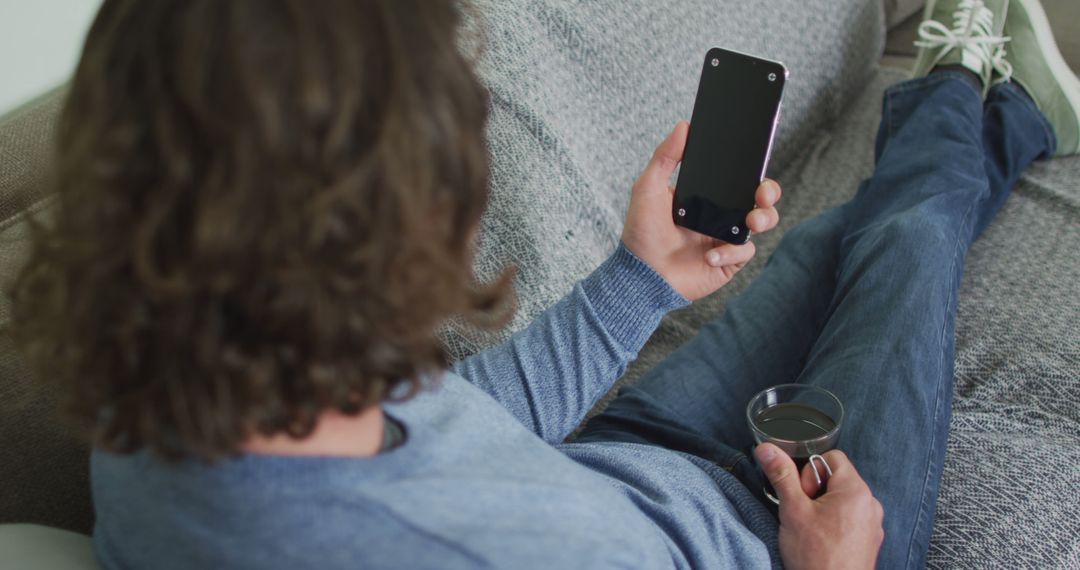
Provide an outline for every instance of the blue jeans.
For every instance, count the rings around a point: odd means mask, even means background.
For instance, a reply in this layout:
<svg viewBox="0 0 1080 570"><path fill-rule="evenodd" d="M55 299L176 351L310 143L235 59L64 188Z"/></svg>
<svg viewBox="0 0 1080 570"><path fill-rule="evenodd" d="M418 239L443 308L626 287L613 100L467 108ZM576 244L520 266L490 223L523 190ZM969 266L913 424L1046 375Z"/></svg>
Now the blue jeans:
<svg viewBox="0 0 1080 570"><path fill-rule="evenodd" d="M758 497L763 480L746 453L753 442L744 411L753 394L775 384L793 382L819 385L838 395L846 410L838 447L847 453L885 509L885 540L878 560L881 568L913 568L925 566L945 452L952 400L956 306L966 251L1000 208L1022 171L1034 160L1053 155L1053 131L1031 100L1011 83L994 87L984 105L973 83L947 71L895 85L886 92L875 148L876 168L851 201L800 224L786 234L758 278L713 321L637 383L622 390L606 411L589 422L578 441L620 440L656 444L708 458L735 474Z"/></svg>

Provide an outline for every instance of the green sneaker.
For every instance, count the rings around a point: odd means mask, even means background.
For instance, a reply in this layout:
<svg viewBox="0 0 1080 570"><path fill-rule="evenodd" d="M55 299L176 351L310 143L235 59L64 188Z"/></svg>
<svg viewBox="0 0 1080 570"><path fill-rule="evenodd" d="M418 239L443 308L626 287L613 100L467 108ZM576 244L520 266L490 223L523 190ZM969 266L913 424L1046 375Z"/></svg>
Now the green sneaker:
<svg viewBox="0 0 1080 570"><path fill-rule="evenodd" d="M982 97L985 98L995 74L1006 76L1010 73L1009 62L1005 60L1002 46L1009 40L1002 35L1010 0L929 0L925 6L924 19L918 27L919 40L913 43L919 48L913 72L915 77L926 76L935 66L950 65L961 65L980 78L983 86Z"/></svg>
<svg viewBox="0 0 1080 570"><path fill-rule="evenodd" d="M1080 81L1064 60L1056 45L1047 17L1038 0L1014 0L1005 24L1005 31L1012 38L1009 57L1014 71L1012 78L1024 88L1053 127L1057 140L1056 157L1080 153Z"/></svg>

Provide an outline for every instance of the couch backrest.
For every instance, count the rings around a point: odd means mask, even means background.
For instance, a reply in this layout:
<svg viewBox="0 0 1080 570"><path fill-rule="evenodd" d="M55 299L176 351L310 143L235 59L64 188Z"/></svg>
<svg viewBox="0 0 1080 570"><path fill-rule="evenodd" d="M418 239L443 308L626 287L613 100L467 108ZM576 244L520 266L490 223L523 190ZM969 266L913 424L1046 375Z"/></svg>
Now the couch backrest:
<svg viewBox="0 0 1080 570"><path fill-rule="evenodd" d="M0 522L34 522L85 532L91 527L92 515L88 491L87 450L55 417L55 394L49 384L32 381L9 336L9 299L0 293L0 459ZM61 88L43 95L0 119L0 290L6 291L25 254L28 235L24 217L27 212L40 211L48 202L52 136L64 93Z"/></svg>
<svg viewBox="0 0 1080 570"><path fill-rule="evenodd" d="M447 337L454 356L462 357L501 339L560 298L614 249L620 234L632 183L656 146L680 118L689 120L705 52L712 46L722 46L785 62L790 72L771 169L782 164L818 130L831 123L860 89L881 56L883 41L882 3L857 0L747 2L743 0L598 0L584 3L548 0L482 0L489 45L479 68L493 95L488 139L494 159L492 169L493 197L484 224L479 265L481 276L493 275L506 263L518 266L519 311L509 330L486 335L456 325Z"/></svg>
<svg viewBox="0 0 1080 570"><path fill-rule="evenodd" d="M60 87L43 94L0 118L0 228L7 227L15 216L45 197L48 189L47 178L51 156L52 133L63 100L64 90Z"/></svg>

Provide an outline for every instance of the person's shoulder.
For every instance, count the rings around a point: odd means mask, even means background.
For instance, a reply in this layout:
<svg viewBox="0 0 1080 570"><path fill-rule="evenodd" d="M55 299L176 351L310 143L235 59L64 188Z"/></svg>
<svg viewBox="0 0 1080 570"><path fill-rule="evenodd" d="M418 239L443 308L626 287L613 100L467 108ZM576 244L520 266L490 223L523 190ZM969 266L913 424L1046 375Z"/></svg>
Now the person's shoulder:
<svg viewBox="0 0 1080 570"><path fill-rule="evenodd" d="M427 376L421 382L422 389L410 397L400 400L393 397L383 404L384 409L391 412L400 412L420 410L430 414L442 409L459 410L463 408L477 408L494 406L502 407L485 392L452 370L447 370Z"/></svg>
<svg viewBox="0 0 1080 570"><path fill-rule="evenodd" d="M491 427L505 421L517 423L515 419L495 400L488 394L452 371L448 370L423 380L424 389L412 397L402 401L384 403L383 407L385 412L401 420L408 426L418 423L433 427L440 433L449 433L465 424L482 424Z"/></svg>

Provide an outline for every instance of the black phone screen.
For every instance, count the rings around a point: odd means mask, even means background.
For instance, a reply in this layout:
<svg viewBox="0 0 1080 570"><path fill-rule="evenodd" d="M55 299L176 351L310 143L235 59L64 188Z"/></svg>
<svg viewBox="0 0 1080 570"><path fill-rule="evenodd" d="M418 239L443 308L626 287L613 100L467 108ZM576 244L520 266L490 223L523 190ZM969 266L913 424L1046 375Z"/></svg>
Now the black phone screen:
<svg viewBox="0 0 1080 570"><path fill-rule="evenodd" d="M755 191L764 175L786 79L786 70L782 64L719 48L712 48L706 55L689 128L688 139L676 186L673 214L676 223L693 230L731 243L744 243L750 235L744 219L754 205Z"/></svg>

